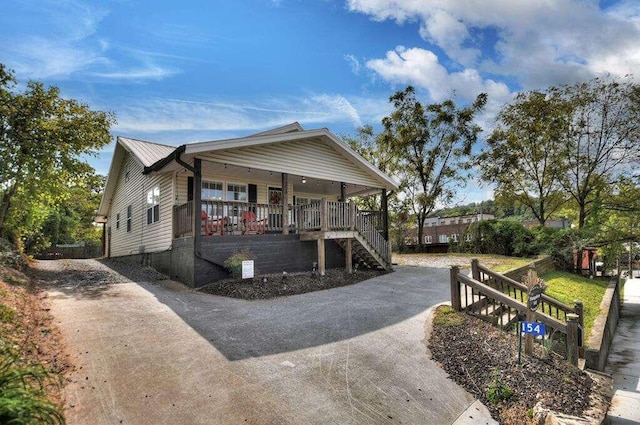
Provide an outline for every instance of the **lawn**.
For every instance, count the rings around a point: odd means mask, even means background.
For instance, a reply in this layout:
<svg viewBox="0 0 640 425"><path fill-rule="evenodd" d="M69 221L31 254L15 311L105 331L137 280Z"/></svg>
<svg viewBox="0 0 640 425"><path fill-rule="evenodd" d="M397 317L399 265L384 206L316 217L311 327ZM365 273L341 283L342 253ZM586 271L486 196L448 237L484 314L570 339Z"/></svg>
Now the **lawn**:
<svg viewBox="0 0 640 425"><path fill-rule="evenodd" d="M587 342L595 320L600 311L600 305L609 282L604 280L592 279L587 278L567 272L554 271L540 276L548 285L546 294L566 304L573 306L575 300L582 300L584 308L585 342Z"/></svg>

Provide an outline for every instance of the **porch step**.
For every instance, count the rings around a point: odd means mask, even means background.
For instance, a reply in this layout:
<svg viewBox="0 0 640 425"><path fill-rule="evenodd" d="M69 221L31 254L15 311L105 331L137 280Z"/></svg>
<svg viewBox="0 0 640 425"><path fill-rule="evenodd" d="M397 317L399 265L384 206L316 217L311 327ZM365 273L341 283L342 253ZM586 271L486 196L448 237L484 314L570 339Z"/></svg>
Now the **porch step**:
<svg viewBox="0 0 640 425"><path fill-rule="evenodd" d="M357 236L352 239L352 254L353 260L359 265L371 269L391 270L391 265L384 261L381 256L376 253L367 243L363 238ZM344 249L346 249L346 243L344 239L336 239L337 243Z"/></svg>

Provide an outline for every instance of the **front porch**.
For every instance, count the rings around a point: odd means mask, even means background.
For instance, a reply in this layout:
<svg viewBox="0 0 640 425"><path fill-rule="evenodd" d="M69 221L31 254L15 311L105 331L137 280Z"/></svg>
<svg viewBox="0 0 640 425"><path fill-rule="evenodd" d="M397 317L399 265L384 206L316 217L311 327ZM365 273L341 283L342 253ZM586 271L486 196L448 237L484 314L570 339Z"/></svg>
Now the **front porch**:
<svg viewBox="0 0 640 425"><path fill-rule="evenodd" d="M207 239L207 244L215 244L215 239L227 236L290 234L297 234L300 241L317 240L318 270L324 275L325 263L325 240L336 240L345 252L345 264L350 273L353 261L370 268L378 267L389 270L391 266L391 253L385 216L382 212L359 210L353 202L321 200L299 205L281 205L228 201L200 201L201 208L195 210L193 201L173 207L173 238L191 237Z"/></svg>

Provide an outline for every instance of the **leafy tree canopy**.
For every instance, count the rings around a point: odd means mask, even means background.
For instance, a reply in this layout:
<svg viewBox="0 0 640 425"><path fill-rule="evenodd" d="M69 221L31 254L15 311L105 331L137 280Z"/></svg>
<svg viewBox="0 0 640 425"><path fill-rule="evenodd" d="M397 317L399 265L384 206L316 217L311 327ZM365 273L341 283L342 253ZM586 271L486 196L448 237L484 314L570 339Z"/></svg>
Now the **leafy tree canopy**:
<svg viewBox="0 0 640 425"><path fill-rule="evenodd" d="M409 86L403 91L399 91L389 98L395 109L391 114L383 119L384 130L377 139L379 150L385 159L389 172L399 178L417 221L419 243L422 244L422 229L425 219L434 209L438 202L446 203L452 199L456 185L467 178L472 165L471 158L472 149L482 129L474 123L475 115L484 108L487 100L487 94L480 94L470 107L459 108L452 99L424 106L416 99L414 87Z"/></svg>
<svg viewBox="0 0 640 425"><path fill-rule="evenodd" d="M46 87L41 83L29 80L23 93L15 91L16 80L13 73L0 63L0 155L3 159L0 163L0 233L17 242L40 227L49 214L65 201L73 197L73 188L84 187L87 181L95 177L93 168L81 157L95 154L96 150L108 144L111 139L109 130L115 119L112 113L91 110L89 106L72 99L61 98L58 87Z"/></svg>

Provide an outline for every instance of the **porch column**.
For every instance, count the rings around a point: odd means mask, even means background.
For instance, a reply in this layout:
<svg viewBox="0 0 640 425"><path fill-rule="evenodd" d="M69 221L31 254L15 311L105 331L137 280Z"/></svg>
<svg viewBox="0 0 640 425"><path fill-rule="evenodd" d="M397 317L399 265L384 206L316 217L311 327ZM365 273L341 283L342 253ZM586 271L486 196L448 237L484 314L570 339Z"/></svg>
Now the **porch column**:
<svg viewBox="0 0 640 425"><path fill-rule="evenodd" d="M318 260L318 271L320 275L320 276L324 276L326 272L325 259L325 241L322 237L317 240Z"/></svg>
<svg viewBox="0 0 640 425"><path fill-rule="evenodd" d="M348 274L352 274L353 273L352 258L352 241L351 237L346 239L345 254L346 270Z"/></svg>
<svg viewBox="0 0 640 425"><path fill-rule="evenodd" d="M388 196L387 191L386 189L382 189L382 193L381 204L383 216L383 233L385 240L389 240L388 216Z"/></svg>
<svg viewBox="0 0 640 425"><path fill-rule="evenodd" d="M289 211L288 202L288 173L282 173L282 225L283 229L282 231L283 235L287 235L289 232L289 220L288 209Z"/></svg>
<svg viewBox="0 0 640 425"><path fill-rule="evenodd" d="M201 213L202 209L201 194L202 179L201 178L201 159L197 158L194 158L194 168L193 201L193 226L194 248L194 252L196 256L199 256L201 252L201 236L202 220Z"/></svg>

